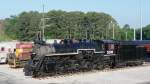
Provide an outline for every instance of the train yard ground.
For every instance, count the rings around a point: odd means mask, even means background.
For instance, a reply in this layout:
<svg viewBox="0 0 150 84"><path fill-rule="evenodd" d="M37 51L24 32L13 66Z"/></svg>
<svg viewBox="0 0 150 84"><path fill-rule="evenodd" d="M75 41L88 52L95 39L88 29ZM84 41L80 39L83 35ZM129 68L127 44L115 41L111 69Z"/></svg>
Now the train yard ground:
<svg viewBox="0 0 150 84"><path fill-rule="evenodd" d="M0 65L0 84L150 84L150 67L149 65L145 66L141 66L129 68L119 69L104 71L94 71L90 72L78 73L77 74L61 76L53 77L37 78L37 79L29 77L25 77L22 71L22 68L18 69L12 69L7 66L9 65Z"/></svg>

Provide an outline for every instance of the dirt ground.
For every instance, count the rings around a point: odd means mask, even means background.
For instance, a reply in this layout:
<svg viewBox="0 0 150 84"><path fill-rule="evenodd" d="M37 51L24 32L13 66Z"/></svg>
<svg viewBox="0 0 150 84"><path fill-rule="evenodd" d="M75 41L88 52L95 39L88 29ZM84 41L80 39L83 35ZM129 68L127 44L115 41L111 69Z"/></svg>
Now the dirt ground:
<svg viewBox="0 0 150 84"><path fill-rule="evenodd" d="M150 66L144 66L129 68L116 70L108 71L96 71L84 73L81 73L70 75L55 77L49 77L37 79L29 77L25 77L22 71L22 69L14 69L8 68L8 65L0 65L0 84L150 84Z"/></svg>

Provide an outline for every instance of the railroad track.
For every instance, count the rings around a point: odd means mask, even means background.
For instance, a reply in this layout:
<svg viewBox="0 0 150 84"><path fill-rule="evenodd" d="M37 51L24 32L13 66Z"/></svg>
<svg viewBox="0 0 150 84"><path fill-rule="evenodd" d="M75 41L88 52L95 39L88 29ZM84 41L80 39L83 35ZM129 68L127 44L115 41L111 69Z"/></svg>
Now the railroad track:
<svg viewBox="0 0 150 84"><path fill-rule="evenodd" d="M150 63L145 63L142 65L136 66L132 66L120 68L109 69L99 70L86 71L84 72L82 71L78 72L74 72L66 74L61 75L49 76L41 77L35 78L40 80L44 79L57 78L67 77L77 75L86 74L90 74L100 72L106 72L117 71L131 69L136 68L140 68L150 66Z"/></svg>

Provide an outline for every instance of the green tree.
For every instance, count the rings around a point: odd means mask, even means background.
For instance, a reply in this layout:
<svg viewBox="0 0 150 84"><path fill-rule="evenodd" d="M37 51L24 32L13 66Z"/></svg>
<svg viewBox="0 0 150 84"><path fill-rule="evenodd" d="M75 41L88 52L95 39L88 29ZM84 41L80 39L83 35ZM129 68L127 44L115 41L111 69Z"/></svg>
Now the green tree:
<svg viewBox="0 0 150 84"><path fill-rule="evenodd" d="M134 32L133 28L131 28L129 24L125 24L122 30L124 35L124 40L133 40L134 36Z"/></svg>
<svg viewBox="0 0 150 84"><path fill-rule="evenodd" d="M150 25L146 25L148 26L143 27L143 40L150 40Z"/></svg>
<svg viewBox="0 0 150 84"><path fill-rule="evenodd" d="M58 10L53 10L43 14L45 14L44 20L45 24L45 35L47 39L53 38L57 38L61 39L68 38L81 39L89 37L89 39L112 39L113 33L113 26L115 30L115 39L120 40L120 39L125 40L124 33L124 32L128 31L129 33L129 40L133 39L132 38L132 31L134 31L130 28L126 28L129 26L127 24L125 28L121 28L116 24L118 24L116 20L110 15L105 13L91 12L84 13L84 12L77 11L69 12ZM42 17L42 13L35 12L31 11L32 12L24 12L18 15L19 16L14 16L7 19L5 19L5 31L7 34L9 36L14 39L16 39L28 41L33 40L36 32L42 29L42 22L41 24Z"/></svg>

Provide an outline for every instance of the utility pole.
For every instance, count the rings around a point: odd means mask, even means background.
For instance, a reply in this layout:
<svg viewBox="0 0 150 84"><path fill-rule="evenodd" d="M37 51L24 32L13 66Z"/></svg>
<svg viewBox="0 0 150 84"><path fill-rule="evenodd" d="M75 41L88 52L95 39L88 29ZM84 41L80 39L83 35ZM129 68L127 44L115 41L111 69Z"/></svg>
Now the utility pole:
<svg viewBox="0 0 150 84"><path fill-rule="evenodd" d="M107 39L107 30L108 28L106 26L105 37L106 41ZM108 25L109 27L109 24Z"/></svg>
<svg viewBox="0 0 150 84"><path fill-rule="evenodd" d="M42 21L42 37L44 41L45 39L45 17L44 12L45 14L45 8L44 1L42 2L43 4L43 8Z"/></svg>
<svg viewBox="0 0 150 84"><path fill-rule="evenodd" d="M128 39L128 32L126 30L126 42Z"/></svg>
<svg viewBox="0 0 150 84"><path fill-rule="evenodd" d="M115 34L114 23L113 26L113 39L115 39Z"/></svg>
<svg viewBox="0 0 150 84"><path fill-rule="evenodd" d="M142 1L140 0L140 29L141 27L140 34L140 40L144 39L141 37L143 37L142 28L143 23L142 20Z"/></svg>
<svg viewBox="0 0 150 84"><path fill-rule="evenodd" d="M108 32L110 28L110 23L109 21L108 26L106 29L106 38L104 39L108 40Z"/></svg>
<svg viewBox="0 0 150 84"><path fill-rule="evenodd" d="M136 31L134 27L134 40L136 40Z"/></svg>

